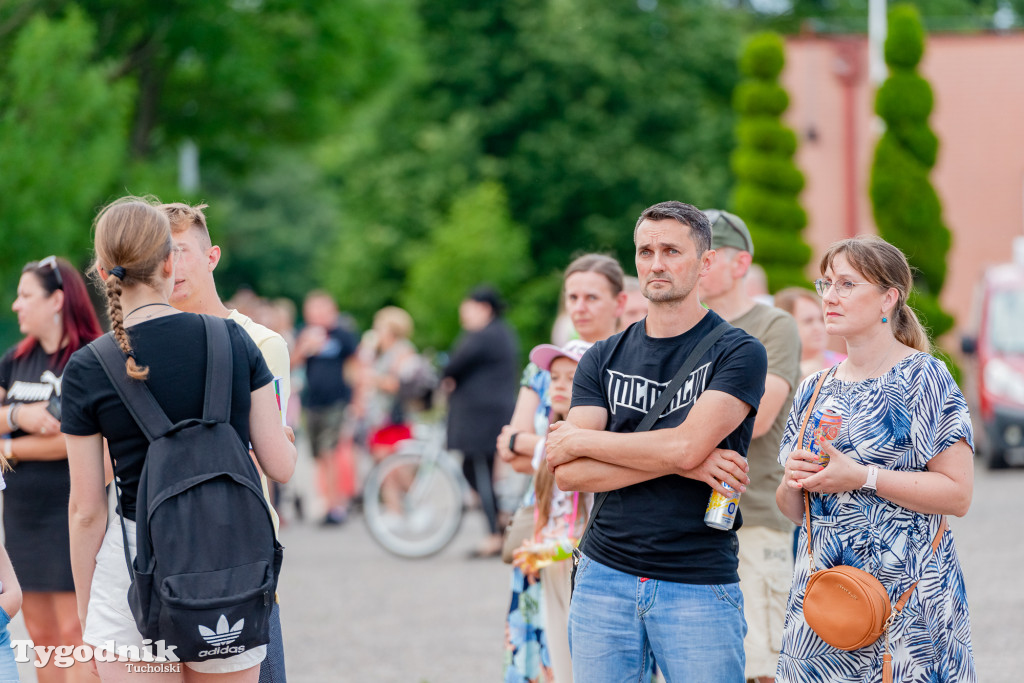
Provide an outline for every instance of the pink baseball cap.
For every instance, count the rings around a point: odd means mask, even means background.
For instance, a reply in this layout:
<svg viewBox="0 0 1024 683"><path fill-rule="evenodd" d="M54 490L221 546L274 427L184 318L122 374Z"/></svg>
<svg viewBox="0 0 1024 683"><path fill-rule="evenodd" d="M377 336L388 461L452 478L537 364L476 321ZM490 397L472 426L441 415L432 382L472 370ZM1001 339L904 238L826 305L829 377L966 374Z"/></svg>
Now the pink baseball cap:
<svg viewBox="0 0 1024 683"><path fill-rule="evenodd" d="M560 357L566 357L578 363L586 351L591 347L592 343L576 339L568 341L563 348L552 344L541 344L533 348L529 356L530 360L542 370L549 371L553 360Z"/></svg>

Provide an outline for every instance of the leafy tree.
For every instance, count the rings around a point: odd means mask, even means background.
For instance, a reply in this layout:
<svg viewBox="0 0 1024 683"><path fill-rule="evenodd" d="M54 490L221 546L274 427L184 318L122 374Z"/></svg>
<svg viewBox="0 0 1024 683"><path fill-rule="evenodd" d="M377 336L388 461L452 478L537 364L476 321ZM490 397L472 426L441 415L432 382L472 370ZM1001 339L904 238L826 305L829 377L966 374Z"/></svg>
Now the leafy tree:
<svg viewBox="0 0 1024 683"><path fill-rule="evenodd" d="M164 199L206 200L211 203L215 226L240 227L243 237L219 240L231 249L220 278L229 286L245 281L288 296L316 284L315 260L304 259L307 251L323 257L337 225L337 198L324 189L322 171L309 161L308 145L349 120L360 104L405 81L398 76L412 70L418 34L410 0L353 0L342 3L311 3L306 0L187 0L171 3L139 3L132 0L80 0L78 5L58 1L17 0L0 4L0 220L9 248L0 259L0 278L11 284L10 265L54 251L85 256L89 239L88 225L97 208L112 197L127 193L154 194ZM201 150L203 187L194 197L183 197L177 181L178 147L189 139ZM247 222L220 220L223 206ZM308 266L300 271L292 261L279 273L283 261L297 257ZM269 177L275 173L292 194L279 191ZM291 176L275 167L283 151ZM296 220L299 198L308 212ZM258 254L260 244L274 246L266 256ZM305 164L294 160L306 153Z"/></svg>
<svg viewBox="0 0 1024 683"><path fill-rule="evenodd" d="M875 221L882 237L902 249L916 270L915 285L916 295L911 303L936 339L952 327L953 318L941 308L938 299L946 274L946 259L951 241L950 232L944 223L940 199L928 178L936 159L939 141L927 124L934 100L930 84L915 71L924 51L925 36L918 11L910 5L897 5L890 10L888 34L885 44L885 58L891 74L877 92L875 111L885 122L886 130L877 144L870 180L870 191Z"/></svg>
<svg viewBox="0 0 1024 683"><path fill-rule="evenodd" d="M72 7L62 16L53 19L35 15L16 35L4 61L0 62L0 238L5 246L0 257L0 290L9 295L14 289L23 263L55 253L84 265L85 255L91 252L90 222L110 185L121 170L126 146L128 119L133 88L128 82L110 83L111 65L92 62L95 28L82 12Z"/></svg>
<svg viewBox="0 0 1024 683"><path fill-rule="evenodd" d="M563 268L575 252L607 249L629 263L632 257L631 229L639 212L649 204L672 198L703 205L723 204L731 181L728 166L732 113L729 101L737 79L735 61L742 15L711 3L591 3L580 0L540 3L523 0L438 0L418 6L423 65L400 89L373 103L366 116L355 115L324 150L322 158L340 185L344 217L329 279L331 289L342 299L360 299L358 306L368 313L395 297L400 283L418 259L417 246L450 214L454 200L485 181L495 181L506 189L511 220L528 229L528 258L548 284L535 288L526 282L509 293L515 307L528 295L535 304L539 290L552 293L543 313L521 332L528 343L546 338L557 300L549 275ZM453 272L465 264L452 262Z"/></svg>
<svg viewBox="0 0 1024 683"><path fill-rule="evenodd" d="M340 3L313 3L302 0L184 0L173 3L149 3L132 0L79 0L80 5L99 27L98 54L118 62L117 77L134 79L138 84L130 146L135 157L147 158L186 139L195 140L205 159L243 169L258 160L257 153L267 146L310 142L332 129L351 107L372 92L404 64L409 14L407 0L351 0Z"/></svg>
<svg viewBox="0 0 1024 683"><path fill-rule="evenodd" d="M764 266L771 291L793 285L806 285L805 268L810 259L811 249L800 237L808 219L798 200L804 185L804 178L793 161L797 140L794 132L782 123L781 118L789 103L788 95L778 82L785 60L783 39L776 33L761 33L753 36L746 42L740 60L740 69L745 78L737 87L734 96L734 105L738 115L736 134L738 145L730 160L737 182L733 197L733 204L737 214L744 219L750 229L758 262Z"/></svg>
<svg viewBox="0 0 1024 683"><path fill-rule="evenodd" d="M211 194L202 196L211 204L207 214L212 239L222 247L222 260L215 275L222 295L226 298L245 285L263 297L286 297L298 302L319 283L315 277L316 265L326 255L323 248L339 221L339 208L336 194L310 159L294 150L278 149L260 155L261 161L253 171L243 176L221 172L210 176L207 183Z"/></svg>
<svg viewBox="0 0 1024 683"><path fill-rule="evenodd" d="M422 345L439 349L447 348L459 330L458 307L460 302L473 287L482 283L488 283L504 293L520 283L528 273L527 236L525 229L511 221L504 189L495 182L485 182L470 189L455 200L448 215L430 234L425 243L417 249L418 257L408 270L408 277L399 299L416 321L416 338Z"/></svg>

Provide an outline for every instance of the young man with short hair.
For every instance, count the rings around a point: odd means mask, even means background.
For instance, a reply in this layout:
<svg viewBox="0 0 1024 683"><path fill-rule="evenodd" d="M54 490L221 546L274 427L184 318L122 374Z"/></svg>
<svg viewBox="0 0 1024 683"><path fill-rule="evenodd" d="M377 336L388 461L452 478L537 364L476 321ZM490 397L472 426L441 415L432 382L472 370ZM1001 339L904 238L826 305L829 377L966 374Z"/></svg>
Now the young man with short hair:
<svg viewBox="0 0 1024 683"><path fill-rule="evenodd" d="M221 258L220 247L212 244L203 210L207 204L193 206L182 203L170 203L159 206L170 221L174 245L178 253L175 269L174 288L169 301L177 309L191 313L211 315L232 320L241 326L256 344L270 369L279 382L281 411L284 415L290 395L290 365L288 347L283 337L239 312L225 307L218 294L213 274ZM267 655L260 667L260 683L283 683L286 679L279 605L276 601L271 615L270 642L267 647ZM270 502L267 479L261 472L261 482L275 526L275 533L279 528L279 517Z"/></svg>

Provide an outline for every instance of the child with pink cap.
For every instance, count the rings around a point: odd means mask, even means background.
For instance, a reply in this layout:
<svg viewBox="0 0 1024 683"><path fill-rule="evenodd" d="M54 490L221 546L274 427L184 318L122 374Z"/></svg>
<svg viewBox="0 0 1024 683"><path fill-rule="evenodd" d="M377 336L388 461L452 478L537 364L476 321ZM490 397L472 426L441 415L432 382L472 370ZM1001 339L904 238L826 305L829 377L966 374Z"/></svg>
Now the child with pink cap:
<svg viewBox="0 0 1024 683"><path fill-rule="evenodd" d="M534 483L532 496L535 500L535 533L515 552L512 602L509 614L509 647L512 655L504 680L536 680L540 668L544 670L545 680L566 683L573 681L567 633L570 590L571 553L585 526L593 500L593 494L561 491L555 483L553 475L544 464L544 439L538 442L534 452ZM550 423L564 419L570 408L574 375L579 361L592 343L572 339L563 347L550 344L537 345L530 353L530 360L540 369L550 373ZM527 640L540 641L540 649L523 646ZM533 600L521 600L522 595L529 595ZM539 604L539 611L531 609Z"/></svg>

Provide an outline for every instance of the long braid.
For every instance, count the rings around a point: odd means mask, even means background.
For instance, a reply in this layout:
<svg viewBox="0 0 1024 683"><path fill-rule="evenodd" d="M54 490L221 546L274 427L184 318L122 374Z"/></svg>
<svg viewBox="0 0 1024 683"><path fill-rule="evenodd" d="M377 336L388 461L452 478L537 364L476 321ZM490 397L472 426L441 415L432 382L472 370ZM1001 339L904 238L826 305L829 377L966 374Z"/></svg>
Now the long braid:
<svg viewBox="0 0 1024 683"><path fill-rule="evenodd" d="M110 274L106 281L106 292L108 301L107 310L111 325L112 332L121 349L128 357L126 364L126 370L129 377L138 380L148 379L149 371L148 367L139 366L134 358L128 333L124 326L123 311L121 303L122 281L116 275Z"/></svg>

